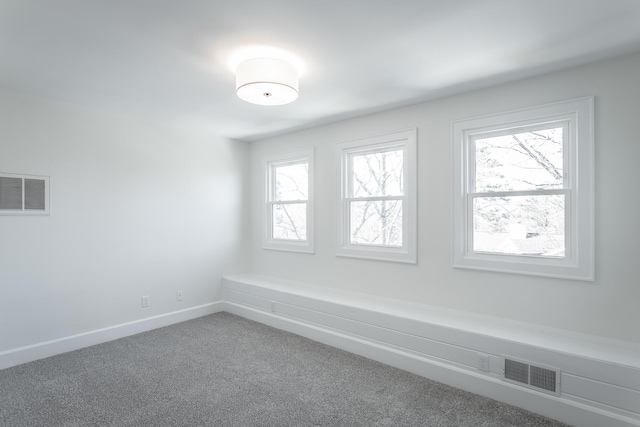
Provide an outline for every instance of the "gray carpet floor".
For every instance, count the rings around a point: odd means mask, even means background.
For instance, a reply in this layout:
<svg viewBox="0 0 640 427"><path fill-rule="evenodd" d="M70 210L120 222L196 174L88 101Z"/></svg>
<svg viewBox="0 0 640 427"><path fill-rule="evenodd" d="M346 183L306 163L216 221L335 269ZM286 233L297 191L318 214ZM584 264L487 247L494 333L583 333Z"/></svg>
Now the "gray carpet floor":
<svg viewBox="0 0 640 427"><path fill-rule="evenodd" d="M22 365L0 371L0 427L37 426L421 426L566 426L561 423L482 397L469 393L282 331L226 313L212 315Z"/></svg>

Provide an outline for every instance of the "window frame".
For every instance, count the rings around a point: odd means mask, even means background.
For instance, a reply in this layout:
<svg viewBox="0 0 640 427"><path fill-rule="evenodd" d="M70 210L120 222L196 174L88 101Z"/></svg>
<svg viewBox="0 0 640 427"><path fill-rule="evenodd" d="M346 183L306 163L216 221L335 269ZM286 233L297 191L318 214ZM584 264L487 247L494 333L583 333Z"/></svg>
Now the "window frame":
<svg viewBox="0 0 640 427"><path fill-rule="evenodd" d="M482 117L457 121L452 124L453 178L453 267L590 281L594 280L594 136L593 124L594 98L592 96ZM563 184L562 189L509 191L513 196L536 194L563 194L565 198L565 257L559 258L525 255L473 252L473 198L481 193L474 193L475 162L474 141L502 133L506 135L532 128L550 127L559 123L566 124L563 140ZM498 192L495 197L504 196L504 192Z"/></svg>
<svg viewBox="0 0 640 427"><path fill-rule="evenodd" d="M264 202L264 226L262 240L262 248L267 249L293 252L314 253L314 149L310 148L291 152L263 156L263 167L265 183ZM273 206L277 204L294 204L297 203L306 203L306 240L293 240L273 238ZM307 199L292 201L275 201L275 168L282 166L299 164L308 163L307 190Z"/></svg>
<svg viewBox="0 0 640 427"><path fill-rule="evenodd" d="M417 128L412 128L381 135L343 142L336 144L337 162L340 168L340 180L339 187L337 256L416 264L417 260ZM403 204L402 209L402 246L364 245L350 243L350 203L354 200L401 200ZM352 196L353 181L350 177L350 160L354 154L362 154L389 151L395 148L401 148L403 152L403 179L404 191L402 196L376 196L361 198Z"/></svg>

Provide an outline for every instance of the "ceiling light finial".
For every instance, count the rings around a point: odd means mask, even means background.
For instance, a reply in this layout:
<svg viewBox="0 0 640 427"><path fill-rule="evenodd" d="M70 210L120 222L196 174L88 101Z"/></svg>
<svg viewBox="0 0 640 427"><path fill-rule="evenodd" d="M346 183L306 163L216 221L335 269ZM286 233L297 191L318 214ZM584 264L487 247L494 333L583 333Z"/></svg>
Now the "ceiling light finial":
<svg viewBox="0 0 640 427"><path fill-rule="evenodd" d="M294 66L287 62L278 59L266 58L256 58L243 61L237 66L236 73L236 91L238 96L242 99L248 102L261 105L282 105L292 102L298 98L298 72Z"/></svg>

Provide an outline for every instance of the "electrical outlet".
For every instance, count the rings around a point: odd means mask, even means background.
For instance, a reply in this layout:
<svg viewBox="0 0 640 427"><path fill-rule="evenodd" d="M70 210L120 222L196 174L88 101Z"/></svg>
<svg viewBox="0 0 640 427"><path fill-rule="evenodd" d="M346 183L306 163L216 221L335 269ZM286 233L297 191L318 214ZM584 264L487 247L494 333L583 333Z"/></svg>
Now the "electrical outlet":
<svg viewBox="0 0 640 427"><path fill-rule="evenodd" d="M182 301L183 299L183 291L178 291L177 294L177 301Z"/></svg>
<svg viewBox="0 0 640 427"><path fill-rule="evenodd" d="M150 296L142 296L142 308L145 308L150 306Z"/></svg>
<svg viewBox="0 0 640 427"><path fill-rule="evenodd" d="M478 369L482 371L489 372L490 370L490 362L489 355L478 353Z"/></svg>

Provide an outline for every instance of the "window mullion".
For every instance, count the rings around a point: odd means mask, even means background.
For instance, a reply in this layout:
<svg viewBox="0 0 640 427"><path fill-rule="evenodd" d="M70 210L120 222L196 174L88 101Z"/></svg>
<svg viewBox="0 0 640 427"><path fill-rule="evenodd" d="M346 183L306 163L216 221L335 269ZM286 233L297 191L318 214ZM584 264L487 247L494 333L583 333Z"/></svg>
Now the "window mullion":
<svg viewBox="0 0 640 427"><path fill-rule="evenodd" d="M468 193L475 198L479 198L502 197L515 197L530 196L553 195L564 195L568 194L570 190L566 189L546 189L544 190L518 190L510 191L490 192Z"/></svg>
<svg viewBox="0 0 640 427"><path fill-rule="evenodd" d="M308 201L308 199L300 199L300 200L280 201L274 201L269 203L274 204L283 205L296 204L300 204L307 203Z"/></svg>
<svg viewBox="0 0 640 427"><path fill-rule="evenodd" d="M473 209L475 196L469 193L466 198L466 202L467 206L465 220L465 236L466 238L464 243L466 246L464 249L465 253L469 253L473 252L473 239L474 235L473 230Z"/></svg>
<svg viewBox="0 0 640 427"><path fill-rule="evenodd" d="M268 167L267 178L268 183L267 192L267 198L269 202L275 201L276 197L275 192L275 165L271 163Z"/></svg>
<svg viewBox="0 0 640 427"><path fill-rule="evenodd" d="M574 180L574 169L572 166L573 161L572 160L575 150L575 133L572 126L570 126L568 121L563 124L563 131L565 142L563 149L563 187L566 189L572 189Z"/></svg>
<svg viewBox="0 0 640 427"><path fill-rule="evenodd" d="M359 201L363 202L370 201L375 201L396 200L405 200L407 196L373 196L371 197L347 197L346 200L351 201Z"/></svg>
<svg viewBox="0 0 640 427"><path fill-rule="evenodd" d="M467 173L466 180L466 185L470 193L475 193L476 189L476 166L475 143L475 138L469 138L468 143L464 145L467 151L465 158L467 159L466 169Z"/></svg>

